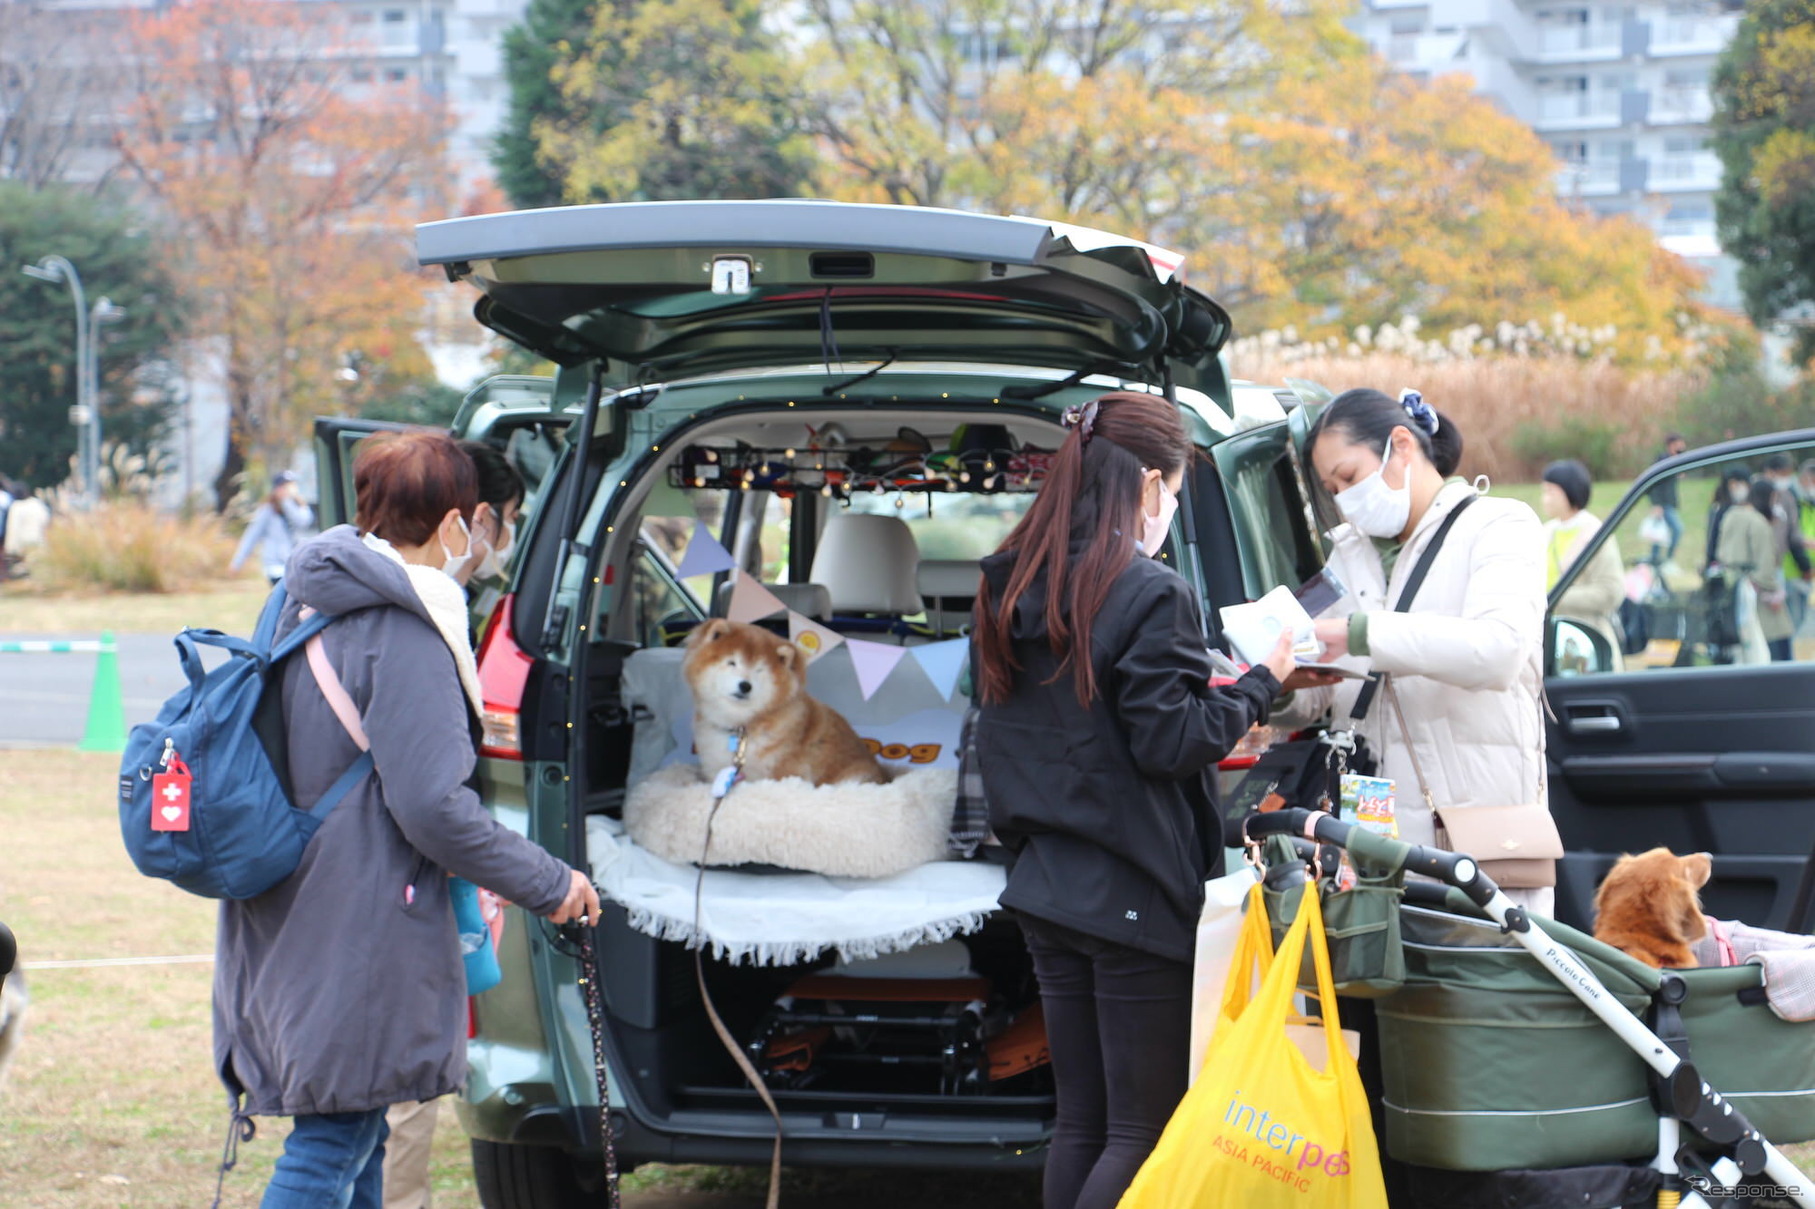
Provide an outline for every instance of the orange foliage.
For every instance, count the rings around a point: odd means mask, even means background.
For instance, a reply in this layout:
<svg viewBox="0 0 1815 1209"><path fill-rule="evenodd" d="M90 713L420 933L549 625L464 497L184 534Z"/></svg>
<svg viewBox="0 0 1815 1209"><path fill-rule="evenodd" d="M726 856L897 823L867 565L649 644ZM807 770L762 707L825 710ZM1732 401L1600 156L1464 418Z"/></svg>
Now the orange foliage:
<svg viewBox="0 0 1815 1209"><path fill-rule="evenodd" d="M126 168L162 211L170 232L167 256L197 314L193 328L219 350L232 416L228 463L216 490L223 504L248 453L269 464L283 460L303 434L309 414L338 408L335 371L351 351L403 370L427 368L413 334L421 313L423 278L412 269L409 239L414 219L442 214L442 114L420 94L372 85L356 98L348 83L360 48L335 41L336 9L245 0L184 0L171 6L127 14L122 65L127 112L117 143Z"/></svg>

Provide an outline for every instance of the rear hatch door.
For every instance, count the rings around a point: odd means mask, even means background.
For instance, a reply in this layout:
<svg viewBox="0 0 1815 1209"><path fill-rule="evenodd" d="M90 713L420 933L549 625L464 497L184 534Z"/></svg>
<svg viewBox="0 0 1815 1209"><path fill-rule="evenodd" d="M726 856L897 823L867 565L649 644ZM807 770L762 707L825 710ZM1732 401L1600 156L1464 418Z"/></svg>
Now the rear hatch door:
<svg viewBox="0 0 1815 1209"><path fill-rule="evenodd" d="M1225 399L1224 376L1215 356L1229 336L1229 316L1208 297L1183 285L1179 256L1125 237L1045 221L942 210L801 200L628 203L494 214L426 223L418 228L418 258L479 289L478 321L559 365L604 360L609 382L650 381L775 365L903 360L984 362L1162 376Z"/></svg>

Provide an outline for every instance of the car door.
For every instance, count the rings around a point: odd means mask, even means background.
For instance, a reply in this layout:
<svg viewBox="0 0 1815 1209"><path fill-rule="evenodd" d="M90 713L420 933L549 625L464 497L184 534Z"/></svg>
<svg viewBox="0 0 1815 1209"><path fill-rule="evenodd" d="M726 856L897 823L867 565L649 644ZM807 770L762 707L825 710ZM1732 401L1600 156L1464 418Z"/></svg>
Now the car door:
<svg viewBox="0 0 1815 1209"><path fill-rule="evenodd" d="M1702 894L1710 915L1775 928L1803 931L1811 925L1811 853L1815 848L1815 620L1807 606L1807 585L1793 562L1774 555L1765 566L1737 566L1746 527L1715 511L1717 487L1728 474L1743 473L1758 493L1763 472L1790 473L1815 455L1815 429L1733 442L1687 453L1647 469L1567 569L1553 591L1546 637L1550 802L1568 853L1559 872L1557 915L1575 925L1590 923L1595 886L1617 856L1659 846L1713 854L1713 878ZM1622 630L1616 610L1584 606L1585 593L1573 591L1602 548L1610 544L1621 559L1627 628ZM1761 639L1787 634L1774 655Z"/></svg>

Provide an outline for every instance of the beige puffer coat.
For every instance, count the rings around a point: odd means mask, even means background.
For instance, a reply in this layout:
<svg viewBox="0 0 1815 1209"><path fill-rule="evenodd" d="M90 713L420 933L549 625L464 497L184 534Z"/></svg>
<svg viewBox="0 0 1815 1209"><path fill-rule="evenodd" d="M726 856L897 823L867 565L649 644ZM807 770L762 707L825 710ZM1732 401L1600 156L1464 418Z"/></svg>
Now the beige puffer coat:
<svg viewBox="0 0 1815 1209"><path fill-rule="evenodd" d="M1350 593L1328 615L1368 611L1368 657L1349 656L1340 662L1353 668L1392 673L1416 751L1438 807L1504 806L1544 799L1545 737L1542 713L1542 636L1546 607L1543 529L1535 513L1522 502L1481 495L1457 519L1408 613L1390 611L1427 545L1449 513L1476 488L1456 481L1443 488L1394 562L1391 584L1386 583L1380 557L1371 540L1346 524L1333 531L1330 563ZM1381 775L1394 778L1400 836L1409 843L1432 844L1435 830L1387 696L1381 692L1360 729L1381 759ZM1362 681L1345 681L1338 686L1299 693L1286 710L1274 713L1275 723L1307 725L1332 708L1335 725L1346 726ZM1549 894L1529 904L1546 911Z"/></svg>

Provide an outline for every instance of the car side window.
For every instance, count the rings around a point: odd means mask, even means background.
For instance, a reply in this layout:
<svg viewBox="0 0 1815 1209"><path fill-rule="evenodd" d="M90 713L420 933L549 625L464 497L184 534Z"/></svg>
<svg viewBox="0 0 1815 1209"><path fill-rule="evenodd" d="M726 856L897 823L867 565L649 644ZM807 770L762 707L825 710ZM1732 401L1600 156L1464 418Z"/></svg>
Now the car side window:
<svg viewBox="0 0 1815 1209"><path fill-rule="evenodd" d="M1245 586L1250 598L1257 599L1281 583L1295 589L1319 570L1324 562L1309 506L1308 491L1288 424L1281 422L1235 436L1215 446L1211 452L1224 481L1242 560Z"/></svg>
<svg viewBox="0 0 1815 1209"><path fill-rule="evenodd" d="M1705 462L1654 480L1605 536L1590 511L1546 522L1547 561L1561 591L1552 591L1549 655L1550 675L1577 676L1667 668L1713 667L1815 660L1815 618L1810 617L1810 589L1815 569L1815 446Z"/></svg>

